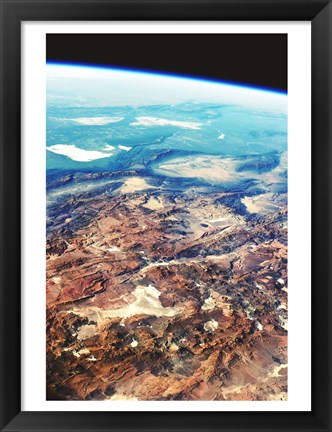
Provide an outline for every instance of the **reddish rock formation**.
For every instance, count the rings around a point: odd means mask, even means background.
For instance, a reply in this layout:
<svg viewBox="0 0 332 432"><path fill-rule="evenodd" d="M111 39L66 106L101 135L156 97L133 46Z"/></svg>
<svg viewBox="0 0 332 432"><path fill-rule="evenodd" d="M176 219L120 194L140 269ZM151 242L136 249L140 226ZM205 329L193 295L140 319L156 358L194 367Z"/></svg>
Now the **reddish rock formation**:
<svg viewBox="0 0 332 432"><path fill-rule="evenodd" d="M122 398L144 400L278 400L287 398L287 206L281 203L275 213L262 216L242 216L219 202L224 193L194 194L151 190L124 194L103 192L99 194L62 195L61 200L52 201L48 209L47 262L47 393L49 399L98 400ZM67 176L63 181L64 185L71 179Z"/></svg>

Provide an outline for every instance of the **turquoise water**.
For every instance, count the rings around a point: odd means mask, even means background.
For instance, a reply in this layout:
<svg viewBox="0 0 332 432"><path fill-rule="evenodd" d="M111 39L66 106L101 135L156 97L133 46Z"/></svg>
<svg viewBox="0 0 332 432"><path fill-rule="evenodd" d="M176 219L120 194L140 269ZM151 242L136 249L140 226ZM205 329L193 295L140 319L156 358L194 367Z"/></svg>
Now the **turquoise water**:
<svg viewBox="0 0 332 432"><path fill-rule="evenodd" d="M102 71L103 75L99 78L89 74L89 68L55 67L56 74L50 73L47 79L47 169L88 169L116 170L129 168L155 158L165 150L181 151L183 157L192 154L216 155L235 158L273 153L282 154L287 151L287 114L284 106L288 96L255 90L249 90L234 86L226 86L189 80L141 74ZM82 69L86 75L80 77ZM67 74L69 70L73 75Z"/></svg>

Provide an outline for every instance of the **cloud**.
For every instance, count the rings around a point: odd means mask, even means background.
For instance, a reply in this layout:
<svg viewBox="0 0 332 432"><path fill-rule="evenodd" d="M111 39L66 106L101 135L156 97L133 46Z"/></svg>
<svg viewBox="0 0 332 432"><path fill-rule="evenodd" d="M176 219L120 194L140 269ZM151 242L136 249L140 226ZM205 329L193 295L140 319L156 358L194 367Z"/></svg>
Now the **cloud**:
<svg viewBox="0 0 332 432"><path fill-rule="evenodd" d="M81 125L88 125L95 126L106 125L106 124L119 122L123 120L123 117L88 117L86 118L79 118L67 119L65 120L70 120Z"/></svg>
<svg viewBox="0 0 332 432"><path fill-rule="evenodd" d="M131 123L131 125L136 126L168 126L168 125L182 128L189 129L197 130L201 128L202 124L197 122L180 121L150 117L137 117L136 122Z"/></svg>
<svg viewBox="0 0 332 432"><path fill-rule="evenodd" d="M80 162L89 162L94 160L109 157L113 155L110 153L105 153L98 151L86 150L78 148L74 145L57 144L46 148L47 150L52 152L58 154L66 156L75 161Z"/></svg>
<svg viewBox="0 0 332 432"><path fill-rule="evenodd" d="M133 148L131 147L120 145L118 146L119 149L127 151L127 152L131 150Z"/></svg>

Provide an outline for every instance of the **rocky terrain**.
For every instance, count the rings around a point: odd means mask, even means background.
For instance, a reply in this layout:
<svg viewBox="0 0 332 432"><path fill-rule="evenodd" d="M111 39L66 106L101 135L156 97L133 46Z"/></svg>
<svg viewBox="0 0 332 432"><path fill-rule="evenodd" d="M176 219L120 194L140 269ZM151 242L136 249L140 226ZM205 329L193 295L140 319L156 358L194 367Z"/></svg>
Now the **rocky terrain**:
<svg viewBox="0 0 332 432"><path fill-rule="evenodd" d="M184 183L177 180L132 170L121 173L56 173L48 176L47 211L47 399L52 400L107 400L124 399L147 400L287 400L287 205L285 192L261 190L252 185L222 191L213 185L208 188L189 179Z"/></svg>

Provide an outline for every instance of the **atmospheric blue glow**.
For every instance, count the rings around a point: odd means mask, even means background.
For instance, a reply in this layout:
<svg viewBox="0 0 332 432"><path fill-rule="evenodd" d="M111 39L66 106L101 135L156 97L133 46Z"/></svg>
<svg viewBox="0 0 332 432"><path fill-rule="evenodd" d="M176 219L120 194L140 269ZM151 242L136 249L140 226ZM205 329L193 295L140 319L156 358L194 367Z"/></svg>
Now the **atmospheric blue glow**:
<svg viewBox="0 0 332 432"><path fill-rule="evenodd" d="M137 74L146 74L163 77L196 81L205 82L227 86L235 87L252 90L273 93L286 96L287 92L275 89L240 83L229 81L219 80L214 78L204 77L200 77L192 75L171 73L172 72L163 72L146 69L139 69L127 67L117 66L112 66L93 64L83 63L67 62L47 61L48 65L62 66L64 67L68 66L72 67L83 68L97 69Z"/></svg>

